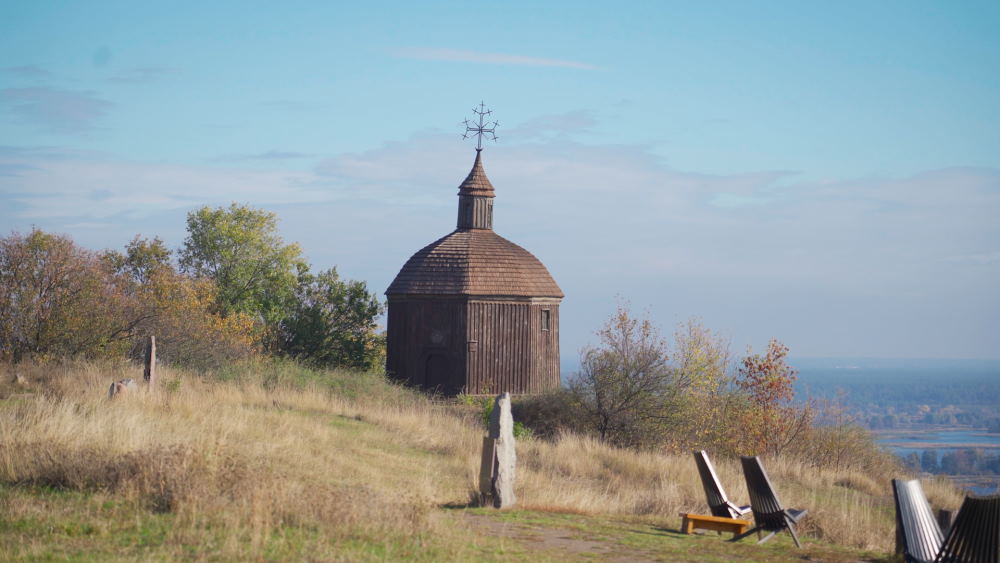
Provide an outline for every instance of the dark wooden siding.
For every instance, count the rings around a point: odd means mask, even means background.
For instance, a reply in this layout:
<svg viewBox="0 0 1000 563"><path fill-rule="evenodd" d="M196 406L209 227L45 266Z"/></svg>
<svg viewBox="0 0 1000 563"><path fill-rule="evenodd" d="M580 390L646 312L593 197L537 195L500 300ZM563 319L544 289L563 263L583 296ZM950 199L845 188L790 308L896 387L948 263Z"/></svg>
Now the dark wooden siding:
<svg viewBox="0 0 1000 563"><path fill-rule="evenodd" d="M412 384L449 393L464 391L471 394L494 394L506 391L517 394L541 392L559 386L559 303L540 303L529 300L487 300L477 301L437 300L430 298L393 299L389 301L387 336L387 369L396 377ZM423 375L428 357L433 354L445 354L459 382L455 385L442 381L424 381ZM542 310L549 310L549 331L542 330Z"/></svg>
<svg viewBox="0 0 1000 563"><path fill-rule="evenodd" d="M515 393L537 393L559 385L558 335L558 305L552 304L541 305L527 302L474 301L469 304L468 315L468 328L469 340L475 342L476 352L470 352L467 357L468 375L468 392L479 394L508 392ZM550 331L541 331L541 309L550 309Z"/></svg>
<svg viewBox="0 0 1000 563"><path fill-rule="evenodd" d="M537 351L535 355L538 361L536 375L536 380L541 387L532 392L539 392L557 387L560 383L559 317L559 308L557 304L532 304L532 311L534 323L532 332L536 340L535 346ZM541 326L543 309L549 311L549 331L544 331Z"/></svg>
<svg viewBox="0 0 1000 563"><path fill-rule="evenodd" d="M424 381L424 372L430 355L444 356L456 379L465 380L465 303L457 300L404 300L400 301L390 301L387 322L387 371L391 376L428 389L451 393L459 391L450 381Z"/></svg>
<svg viewBox="0 0 1000 563"><path fill-rule="evenodd" d="M468 368L468 387L471 393L481 394L486 393L494 394L509 391L514 393L525 392L532 377L533 360L531 351L529 303L492 302L470 302L468 313L469 340L477 342L477 352L469 354L467 362Z"/></svg>

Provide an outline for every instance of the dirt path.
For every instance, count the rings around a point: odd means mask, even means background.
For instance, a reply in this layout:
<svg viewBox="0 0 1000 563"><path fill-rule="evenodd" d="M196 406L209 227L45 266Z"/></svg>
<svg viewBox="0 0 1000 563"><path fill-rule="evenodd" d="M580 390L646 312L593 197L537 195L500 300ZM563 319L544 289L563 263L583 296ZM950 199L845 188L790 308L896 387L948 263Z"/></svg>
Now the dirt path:
<svg viewBox="0 0 1000 563"><path fill-rule="evenodd" d="M732 561L789 562L818 561L844 563L864 562L888 562L892 555L869 553L806 538L803 550L796 548L787 534L780 535L762 546L750 541L731 543L726 536L712 533L687 535L670 526L648 521L637 521L606 516L590 516L522 510L483 512L477 509L464 512L461 517L473 531L484 536L500 538L517 546L522 558L525 553L535 555L537 560L569 561L588 560L623 562L669 561L674 562L727 562Z"/></svg>
<svg viewBox="0 0 1000 563"><path fill-rule="evenodd" d="M553 555L562 555L572 559L581 558L596 558L600 560L624 563L629 562L651 562L659 560L648 553L636 550L598 538L586 538L581 531L566 528L539 526L515 522L500 521L486 515L466 513L464 517L471 527L481 533L514 541L529 551L547 552Z"/></svg>

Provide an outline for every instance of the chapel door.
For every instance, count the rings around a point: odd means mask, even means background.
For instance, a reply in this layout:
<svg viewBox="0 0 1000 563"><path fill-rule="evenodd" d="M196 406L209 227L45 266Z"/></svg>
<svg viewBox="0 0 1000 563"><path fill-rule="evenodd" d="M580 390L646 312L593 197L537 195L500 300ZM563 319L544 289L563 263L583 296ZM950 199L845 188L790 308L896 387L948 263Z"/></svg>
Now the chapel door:
<svg viewBox="0 0 1000 563"><path fill-rule="evenodd" d="M450 367L450 363L444 354L435 353L428 356L425 362L425 366L423 382L425 388L433 390L439 390L446 394L453 394L456 392L451 389L452 385L452 376Z"/></svg>

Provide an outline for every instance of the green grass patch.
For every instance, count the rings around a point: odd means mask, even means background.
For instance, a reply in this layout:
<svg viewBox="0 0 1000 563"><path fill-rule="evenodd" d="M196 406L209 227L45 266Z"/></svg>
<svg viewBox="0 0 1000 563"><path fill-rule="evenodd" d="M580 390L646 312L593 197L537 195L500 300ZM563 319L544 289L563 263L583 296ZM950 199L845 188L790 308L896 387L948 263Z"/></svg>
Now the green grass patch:
<svg viewBox="0 0 1000 563"><path fill-rule="evenodd" d="M756 537L749 537L735 543L728 541L733 535L710 532L687 535L679 531L680 518L664 522L655 522L650 519L606 516L594 516L514 509L501 511L485 508L469 509L473 513L519 526L519 530L528 537L539 536L558 530L567 537L586 542L596 542L609 545L616 552L631 552L639 556L668 561L790 561L817 560L839 562L870 561L874 562L891 561L886 555L856 550L806 538L801 550L796 548L788 532L782 532L762 545L756 545ZM588 559L590 554L563 554L567 559Z"/></svg>

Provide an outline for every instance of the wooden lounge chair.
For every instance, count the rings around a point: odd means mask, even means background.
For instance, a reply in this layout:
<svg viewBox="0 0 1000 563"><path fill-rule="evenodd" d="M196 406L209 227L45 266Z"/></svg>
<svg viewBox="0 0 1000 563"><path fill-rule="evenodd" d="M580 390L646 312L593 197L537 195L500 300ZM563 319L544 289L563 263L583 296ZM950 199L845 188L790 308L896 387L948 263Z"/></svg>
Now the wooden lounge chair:
<svg viewBox="0 0 1000 563"><path fill-rule="evenodd" d="M965 498L937 556L936 562L955 562L996 563L1000 562L1000 494L987 497L977 497L969 496Z"/></svg>
<svg viewBox="0 0 1000 563"><path fill-rule="evenodd" d="M918 480L903 481L893 479L892 483L896 510L897 530L902 534L900 538L905 560L911 562L929 563L934 561L943 541L943 535Z"/></svg>
<svg viewBox="0 0 1000 563"><path fill-rule="evenodd" d="M1000 563L1000 495L985 497L966 497L954 522L945 536L935 519L918 480L903 481L892 480L896 511L897 525L900 531L904 558L911 563L952 562Z"/></svg>
<svg viewBox="0 0 1000 563"><path fill-rule="evenodd" d="M760 531L770 531L768 535L760 539L757 543L763 543L769 540L779 531L786 528L790 533L797 547L802 548L795 529L795 524L805 516L807 510L789 509L783 508L771 483L760 461L756 456L751 457L743 456L741 461L750 499L752 512L754 516L754 528L744 533L734 537L731 541L737 541L755 532L760 536Z"/></svg>
<svg viewBox="0 0 1000 563"><path fill-rule="evenodd" d="M738 506L729 500L720 482L713 466L704 449L693 452L706 496L708 505L712 516L739 519L750 511L751 506Z"/></svg>

